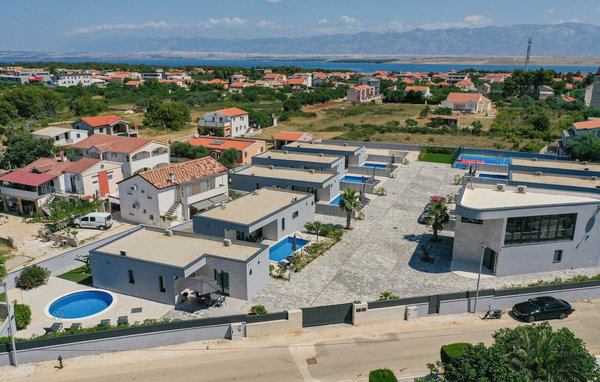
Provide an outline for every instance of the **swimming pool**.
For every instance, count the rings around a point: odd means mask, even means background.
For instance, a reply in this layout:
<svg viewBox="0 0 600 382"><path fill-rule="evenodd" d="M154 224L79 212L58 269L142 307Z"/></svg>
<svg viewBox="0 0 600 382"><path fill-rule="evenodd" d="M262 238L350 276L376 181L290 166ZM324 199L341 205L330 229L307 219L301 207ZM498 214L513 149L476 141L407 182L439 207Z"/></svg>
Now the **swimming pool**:
<svg viewBox="0 0 600 382"><path fill-rule="evenodd" d="M365 162L366 163L362 164L363 167L380 168L387 168L388 165L386 164L373 163Z"/></svg>
<svg viewBox="0 0 600 382"><path fill-rule="evenodd" d="M342 181L354 183L365 183L370 178L366 176L356 176L346 175L340 180Z"/></svg>
<svg viewBox="0 0 600 382"><path fill-rule="evenodd" d="M501 179L508 179L508 177L507 175L495 174L489 174L481 173L477 176L481 178Z"/></svg>
<svg viewBox="0 0 600 382"><path fill-rule="evenodd" d="M330 202L327 204L331 205L335 205L339 206L339 203L341 199L342 195L341 194L339 195L334 199Z"/></svg>
<svg viewBox="0 0 600 382"><path fill-rule="evenodd" d="M286 258L296 251L292 249L294 238L292 237L287 237L269 248L269 259L272 261L276 261L278 262ZM296 238L296 250L299 250L310 241L304 239Z"/></svg>
<svg viewBox="0 0 600 382"><path fill-rule="evenodd" d="M456 161L454 165L457 168L468 168L470 163L478 163L495 164L506 165L510 164L510 158L504 157L494 157L479 155L461 154Z"/></svg>
<svg viewBox="0 0 600 382"><path fill-rule="evenodd" d="M114 300L113 296L108 292L96 290L87 290L68 294L57 299L50 304L48 308L48 314L54 318L71 319L83 318L97 314L103 311L113 304Z"/></svg>

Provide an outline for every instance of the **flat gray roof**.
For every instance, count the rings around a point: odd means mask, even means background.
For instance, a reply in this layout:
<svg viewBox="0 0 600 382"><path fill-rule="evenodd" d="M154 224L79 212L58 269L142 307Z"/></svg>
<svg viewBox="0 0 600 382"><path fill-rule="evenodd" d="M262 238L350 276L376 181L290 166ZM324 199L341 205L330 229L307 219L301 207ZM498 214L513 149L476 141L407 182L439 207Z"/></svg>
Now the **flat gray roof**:
<svg viewBox="0 0 600 382"><path fill-rule="evenodd" d="M36 134L50 136L54 136L65 133L70 131L81 132L81 130L72 129L68 128L64 128L51 126L49 127L38 130L32 132L32 134Z"/></svg>
<svg viewBox="0 0 600 382"><path fill-rule="evenodd" d="M326 151L344 151L350 153L352 153L364 146L354 146L334 145L319 143L311 143L296 141L284 146L284 149L286 146L293 147L297 147L315 149L320 149Z"/></svg>
<svg viewBox="0 0 600 382"><path fill-rule="evenodd" d="M569 170L579 170L584 171L586 167L590 170L587 171L600 172L600 163L589 163L583 164L583 162L566 161L552 160L540 160L534 161L530 159L516 158L511 158L511 164L519 166L527 166L536 167L540 168L540 172L544 168L568 169Z"/></svg>
<svg viewBox="0 0 600 382"><path fill-rule="evenodd" d="M235 199L225 204L225 208L218 207L200 214L201 216L247 225L289 206L311 194L301 192L275 189L276 188L263 188L256 191Z"/></svg>
<svg viewBox="0 0 600 382"><path fill-rule="evenodd" d="M280 160L300 161L305 162L312 162L329 164L334 162L343 158L342 156L328 155L322 155L311 153L303 153L299 152L285 151L273 150L257 155L257 157L266 158L270 158Z"/></svg>
<svg viewBox="0 0 600 382"><path fill-rule="evenodd" d="M320 172L316 171L312 172L309 170L290 168L275 167L273 168L269 166L257 166L253 165L235 172L234 174L251 175L259 177L285 179L299 181L305 181L313 183L323 183L337 175L330 173Z"/></svg>
<svg viewBox="0 0 600 382"><path fill-rule="evenodd" d="M462 197L459 202L460 205L468 208L480 210L505 208L515 208L541 206L555 206L563 204L588 203L600 203L600 200L589 197L547 193L536 191L533 192L529 190L525 193L519 193L510 187L505 191L499 191L489 188L479 188L475 187L475 189L465 188Z"/></svg>
<svg viewBox="0 0 600 382"><path fill-rule="evenodd" d="M517 172L513 171L511 174L511 181L520 182L518 181L544 184L555 185L590 188L595 189L600 186L600 179L594 180L590 177L583 177L562 175L556 174L542 173L542 175L536 175L535 173Z"/></svg>
<svg viewBox="0 0 600 382"><path fill-rule="evenodd" d="M229 246L225 246L224 239L214 239L188 234L184 234L173 231L173 236L167 236L164 230L151 229L145 227L94 250L115 255L120 255L121 251L125 251L127 257L184 268L204 255L212 255L237 260L245 261L263 249L249 243L245 245L235 241Z"/></svg>

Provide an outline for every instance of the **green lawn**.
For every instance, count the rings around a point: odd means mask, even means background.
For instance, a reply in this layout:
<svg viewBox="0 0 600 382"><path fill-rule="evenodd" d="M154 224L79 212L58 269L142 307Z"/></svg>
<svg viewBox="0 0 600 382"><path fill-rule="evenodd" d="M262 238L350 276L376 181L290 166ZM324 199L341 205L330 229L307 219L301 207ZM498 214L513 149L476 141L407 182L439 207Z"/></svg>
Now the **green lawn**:
<svg viewBox="0 0 600 382"><path fill-rule="evenodd" d="M0 302L5 302L6 300L5 293L1 293L0 296Z"/></svg>
<svg viewBox="0 0 600 382"><path fill-rule="evenodd" d="M422 161L438 163L442 163L451 164L453 155L451 154L426 153L422 159L420 160Z"/></svg>
<svg viewBox="0 0 600 382"><path fill-rule="evenodd" d="M85 265L81 267L77 268L65 273L58 276L60 278L78 283L85 285L92 285L92 275L88 273L84 272Z"/></svg>

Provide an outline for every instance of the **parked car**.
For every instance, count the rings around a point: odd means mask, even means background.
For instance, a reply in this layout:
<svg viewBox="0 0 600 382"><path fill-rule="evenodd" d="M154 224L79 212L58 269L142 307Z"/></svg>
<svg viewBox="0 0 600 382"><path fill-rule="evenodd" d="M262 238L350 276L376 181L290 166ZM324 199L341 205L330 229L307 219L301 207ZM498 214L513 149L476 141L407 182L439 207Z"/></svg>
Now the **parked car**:
<svg viewBox="0 0 600 382"><path fill-rule="evenodd" d="M554 318L564 319L574 311L574 310L568 302L548 296L543 296L541 297L532 298L525 302L514 305L512 311L515 316L521 319L529 322L533 322L537 320L544 320Z"/></svg>
<svg viewBox="0 0 600 382"><path fill-rule="evenodd" d="M424 209L424 210L418 219L418 223L423 224L428 224L428 223L432 216L426 212L429 206L432 202L436 202L441 201L445 202L446 200L444 197L440 196L433 196L429 202L427 204ZM449 216L447 215L446 214L445 222L449 221Z"/></svg>
<svg viewBox="0 0 600 382"><path fill-rule="evenodd" d="M89 213L81 217L75 219L73 224L75 228L97 228L103 230L110 228L113 224L112 215L109 213L92 212L94 213Z"/></svg>

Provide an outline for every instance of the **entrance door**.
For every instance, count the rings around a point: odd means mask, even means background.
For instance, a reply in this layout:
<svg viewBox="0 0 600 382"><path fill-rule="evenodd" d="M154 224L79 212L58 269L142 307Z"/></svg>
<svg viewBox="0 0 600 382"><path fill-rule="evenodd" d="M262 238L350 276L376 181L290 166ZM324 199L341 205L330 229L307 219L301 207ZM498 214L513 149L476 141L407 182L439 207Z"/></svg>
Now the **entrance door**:
<svg viewBox="0 0 600 382"><path fill-rule="evenodd" d="M229 272L219 271L215 269L214 272L215 279L220 292L225 295L229 295Z"/></svg>
<svg viewBox="0 0 600 382"><path fill-rule="evenodd" d="M483 262L483 266L484 266L490 270L495 274L495 270L496 264L497 253L489 248L486 247L484 253Z"/></svg>
<svg viewBox="0 0 600 382"><path fill-rule="evenodd" d="M99 187L100 195L101 197L105 196L109 191L109 186L107 174L107 171L103 171L99 173L98 174Z"/></svg>

